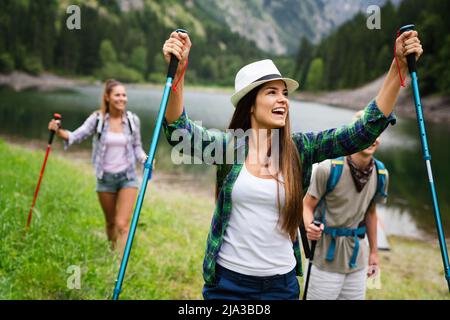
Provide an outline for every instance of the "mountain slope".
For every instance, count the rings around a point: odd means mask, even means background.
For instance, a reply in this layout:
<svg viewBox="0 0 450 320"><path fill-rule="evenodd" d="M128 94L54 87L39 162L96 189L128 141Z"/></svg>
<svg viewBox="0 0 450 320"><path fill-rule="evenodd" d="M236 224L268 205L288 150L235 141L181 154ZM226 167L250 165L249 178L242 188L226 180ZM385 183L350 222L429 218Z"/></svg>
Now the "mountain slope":
<svg viewBox="0 0 450 320"><path fill-rule="evenodd" d="M297 50L301 38L306 37L315 44L331 31L360 12L366 12L368 5L374 5L383 6L387 0L305 0L199 0L191 0L192 6L197 7L206 12L218 22L226 23L230 30L246 38L255 42L260 49L277 54L293 53ZM393 0L392 2L397 5L402 0Z"/></svg>

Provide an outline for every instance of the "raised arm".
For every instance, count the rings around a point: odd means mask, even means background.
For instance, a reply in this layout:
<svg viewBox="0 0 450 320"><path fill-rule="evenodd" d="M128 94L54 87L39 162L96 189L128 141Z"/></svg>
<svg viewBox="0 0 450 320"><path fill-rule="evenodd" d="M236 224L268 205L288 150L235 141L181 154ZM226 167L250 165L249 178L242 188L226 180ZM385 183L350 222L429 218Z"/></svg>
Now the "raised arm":
<svg viewBox="0 0 450 320"><path fill-rule="evenodd" d="M184 102L183 98L184 84L184 75L182 78L182 72L188 57L191 46L191 42L187 33L176 32L172 32L169 39L167 39L163 47L163 54L166 62L168 65L173 54L179 61L177 71L175 77L175 81L179 81L177 85L176 91L172 90L168 102L165 117L166 121L170 124L179 118L183 111Z"/></svg>
<svg viewBox="0 0 450 320"><path fill-rule="evenodd" d="M398 70L395 61L393 61L382 86L377 96L365 109L364 115L358 120L351 124L335 129L331 129L320 132L317 134L311 133L305 134L297 133L292 136L299 149L303 149L306 159L310 164L350 154L361 151L371 145L380 134L382 133L389 123L394 124L395 118L392 113L398 96L401 84L399 78ZM415 54L417 60L423 52L418 35L417 31L410 31L404 33L396 39L396 54L402 78L406 75L407 65L406 56L410 54Z"/></svg>
<svg viewBox="0 0 450 320"><path fill-rule="evenodd" d="M407 65L406 56L410 54L414 54L417 61L423 52L423 50L419 40L417 31L409 31L401 34L396 40L396 56L399 64L399 68L397 66L395 60L393 60L382 86L376 98L376 102L381 111L388 117L392 112L400 90L401 84L399 76L399 69L404 80L407 73Z"/></svg>
<svg viewBox="0 0 450 320"><path fill-rule="evenodd" d="M168 102L163 127L165 135L168 141L172 146L176 147L176 151L188 156L199 158L207 164L216 164L224 162L225 148L227 144L226 139L227 135L223 132L213 129L208 130L201 125L189 119L184 109L184 77L182 73L191 47L191 42L187 33L176 32L172 32L169 39L167 39L163 47L164 60L169 64L172 53L179 61L177 71L175 77L177 84L176 91L172 89Z"/></svg>
<svg viewBox="0 0 450 320"><path fill-rule="evenodd" d="M388 118L381 112L374 99L364 110L362 117L351 124L337 128L325 130L318 133L294 133L293 138L300 152L303 151L305 157L304 162L311 164L320 162L326 159L331 159L355 153L365 149L371 145L375 140L385 129L390 123L394 124L396 120L392 113Z"/></svg>

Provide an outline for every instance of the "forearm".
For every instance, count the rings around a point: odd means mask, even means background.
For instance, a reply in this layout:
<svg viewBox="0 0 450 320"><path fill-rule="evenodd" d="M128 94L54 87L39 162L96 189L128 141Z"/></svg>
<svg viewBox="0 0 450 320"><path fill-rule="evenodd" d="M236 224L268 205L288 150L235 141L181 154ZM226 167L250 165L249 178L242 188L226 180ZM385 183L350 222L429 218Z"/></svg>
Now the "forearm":
<svg viewBox="0 0 450 320"><path fill-rule="evenodd" d="M184 102L183 98L184 84L184 76L179 82L176 87L176 91L172 90L169 96L168 103L165 115L166 120L169 124L173 122L178 119L181 115L183 111ZM174 78L177 79L179 75L178 75Z"/></svg>
<svg viewBox="0 0 450 320"><path fill-rule="evenodd" d="M386 117L380 109L375 101L371 101L368 106L364 109L364 114L361 118L349 125L342 126L336 129L331 129L323 131L316 134L310 133L300 135L303 140L303 145L307 146L307 150L310 150L312 163L320 162L326 159L332 159L361 151L372 145L376 139L386 128L390 124L395 124L396 119L394 115Z"/></svg>
<svg viewBox="0 0 450 320"><path fill-rule="evenodd" d="M313 206L313 203L315 199L313 198L308 194L307 194L303 202L303 221L305 226L308 226L313 222L314 218L314 212L315 206Z"/></svg>
<svg viewBox="0 0 450 320"><path fill-rule="evenodd" d="M366 223L367 233L370 251L371 254L376 253L377 253L377 215L375 210L374 210L370 212L369 212L366 218Z"/></svg>
<svg viewBox="0 0 450 320"><path fill-rule="evenodd" d="M379 108L383 113L386 116L390 115L392 112L398 97L401 86L400 78L398 72L399 72L396 64L394 59L390 67L382 86L376 98L376 102ZM403 79L405 79L407 72L407 67L401 67L400 70Z"/></svg>
<svg viewBox="0 0 450 320"><path fill-rule="evenodd" d="M59 129L56 133L58 137L62 138L64 140L68 141L69 137L69 133L65 130L61 129Z"/></svg>

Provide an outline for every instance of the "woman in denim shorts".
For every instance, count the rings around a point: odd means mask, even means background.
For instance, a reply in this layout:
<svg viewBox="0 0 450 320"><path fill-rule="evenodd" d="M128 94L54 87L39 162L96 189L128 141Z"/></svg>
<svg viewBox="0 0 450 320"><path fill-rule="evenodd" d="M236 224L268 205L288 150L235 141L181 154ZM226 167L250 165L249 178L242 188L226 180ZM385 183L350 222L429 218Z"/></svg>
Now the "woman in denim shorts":
<svg viewBox="0 0 450 320"><path fill-rule="evenodd" d="M137 196L138 184L135 167L138 162L142 164L146 161L147 156L142 147L139 118L135 114L126 111L127 97L124 85L115 80L108 80L105 85L102 101L101 108L89 116L81 126L73 132L61 129L58 123L54 120L50 121L49 128L56 131L57 135L63 139L65 150L74 143L79 143L93 134L93 151L92 160L96 171L97 183L96 191L105 216L106 224L106 233L113 246L121 253L126 243L129 229L129 224L132 214L134 203Z"/></svg>

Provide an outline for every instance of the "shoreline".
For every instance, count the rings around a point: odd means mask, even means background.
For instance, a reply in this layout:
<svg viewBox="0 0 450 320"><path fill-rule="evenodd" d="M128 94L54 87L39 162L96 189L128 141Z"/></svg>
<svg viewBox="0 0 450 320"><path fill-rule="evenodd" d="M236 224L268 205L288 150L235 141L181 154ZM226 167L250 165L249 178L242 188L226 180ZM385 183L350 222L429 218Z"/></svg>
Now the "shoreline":
<svg viewBox="0 0 450 320"><path fill-rule="evenodd" d="M44 72L38 76L32 75L19 71L14 71L9 74L0 74L0 87L6 87L18 92L33 89L40 91L51 91L51 90L68 88L72 86L103 86L104 82L94 78L81 77L77 78L65 77L56 75L49 72ZM213 93L227 93L232 94L234 89L233 87L224 87L211 85L207 86L198 84L199 85L189 85L189 91L197 91ZM146 82L144 83L124 83L127 87L134 88L150 88L163 89L165 85Z"/></svg>
<svg viewBox="0 0 450 320"><path fill-rule="evenodd" d="M18 71L14 71L9 74L0 74L0 86L4 86L8 87L17 92L34 88L38 90L45 91L62 88L66 88L71 86L83 84L88 84L89 82L85 80L67 78L55 75L55 74L44 72L38 76L31 75L23 72Z"/></svg>

